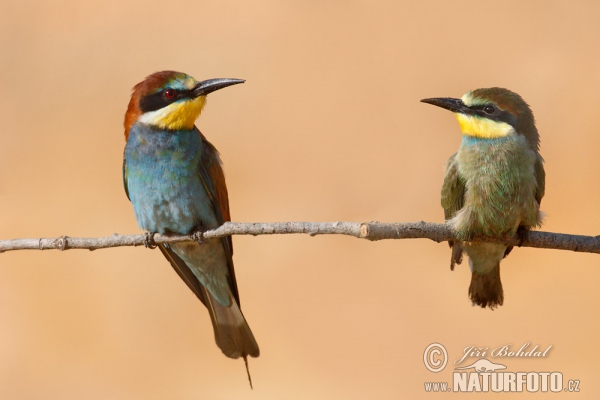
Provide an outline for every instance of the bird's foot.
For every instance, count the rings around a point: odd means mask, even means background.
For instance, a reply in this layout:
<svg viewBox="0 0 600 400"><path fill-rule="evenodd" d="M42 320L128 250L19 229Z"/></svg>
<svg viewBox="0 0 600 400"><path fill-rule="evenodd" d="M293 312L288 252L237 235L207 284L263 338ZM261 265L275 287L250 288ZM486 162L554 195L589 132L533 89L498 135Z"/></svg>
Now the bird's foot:
<svg viewBox="0 0 600 400"><path fill-rule="evenodd" d="M206 230L206 229L203 224L200 224L197 228L193 235L194 239L200 244L202 244L206 242L206 240L204 237L204 233Z"/></svg>
<svg viewBox="0 0 600 400"><path fill-rule="evenodd" d="M146 231L145 234L144 246L147 248L151 249L155 249L157 246L156 242L154 240L154 236L156 233L157 232Z"/></svg>
<svg viewBox="0 0 600 400"><path fill-rule="evenodd" d="M517 230L516 234L518 241L518 247L522 247L523 243L524 243L526 238L528 234L529 229L523 226L519 226Z"/></svg>

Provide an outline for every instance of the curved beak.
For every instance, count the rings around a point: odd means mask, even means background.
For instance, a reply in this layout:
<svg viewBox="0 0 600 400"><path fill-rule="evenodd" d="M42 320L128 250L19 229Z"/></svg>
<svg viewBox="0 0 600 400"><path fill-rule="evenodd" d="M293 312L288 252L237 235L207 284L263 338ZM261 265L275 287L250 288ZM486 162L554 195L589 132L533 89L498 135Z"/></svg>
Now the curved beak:
<svg viewBox="0 0 600 400"><path fill-rule="evenodd" d="M429 98L420 100L421 102L431 104L451 111L457 113L468 114L472 114L472 110L463 103L461 99L449 98Z"/></svg>
<svg viewBox="0 0 600 400"><path fill-rule="evenodd" d="M215 91L232 85L244 83L246 81L242 79L226 78L218 78L214 79L211 79L199 82L193 90L194 95L195 97L204 96L210 93Z"/></svg>

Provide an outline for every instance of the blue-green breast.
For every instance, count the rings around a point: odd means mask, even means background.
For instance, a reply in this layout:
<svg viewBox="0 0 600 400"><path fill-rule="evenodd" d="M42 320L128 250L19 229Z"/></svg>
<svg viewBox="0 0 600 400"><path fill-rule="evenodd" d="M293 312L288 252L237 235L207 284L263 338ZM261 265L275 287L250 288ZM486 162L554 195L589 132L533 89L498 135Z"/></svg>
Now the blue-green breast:
<svg viewBox="0 0 600 400"><path fill-rule="evenodd" d="M188 233L198 229L201 223L206 227L214 227L218 225L212 205L199 175L198 168L203 152L203 140L198 130L175 131L163 130L139 123L132 126L125 149L126 181L129 196L133 205L136 219L141 229L162 233Z"/></svg>

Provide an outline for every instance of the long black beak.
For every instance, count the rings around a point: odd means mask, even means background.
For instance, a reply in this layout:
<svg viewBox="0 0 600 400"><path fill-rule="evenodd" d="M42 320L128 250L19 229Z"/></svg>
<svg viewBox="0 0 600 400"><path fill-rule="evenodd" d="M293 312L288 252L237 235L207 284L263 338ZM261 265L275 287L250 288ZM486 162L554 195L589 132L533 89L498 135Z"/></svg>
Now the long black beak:
<svg viewBox="0 0 600 400"><path fill-rule="evenodd" d="M197 97L205 95L215 91L232 85L244 83L246 81L242 79L224 78L217 78L203 81L198 83L194 89L194 95Z"/></svg>
<svg viewBox="0 0 600 400"><path fill-rule="evenodd" d="M449 98L430 98L426 99L419 100L422 102L434 105L451 111L457 113L472 114L472 111L463 103L461 99Z"/></svg>

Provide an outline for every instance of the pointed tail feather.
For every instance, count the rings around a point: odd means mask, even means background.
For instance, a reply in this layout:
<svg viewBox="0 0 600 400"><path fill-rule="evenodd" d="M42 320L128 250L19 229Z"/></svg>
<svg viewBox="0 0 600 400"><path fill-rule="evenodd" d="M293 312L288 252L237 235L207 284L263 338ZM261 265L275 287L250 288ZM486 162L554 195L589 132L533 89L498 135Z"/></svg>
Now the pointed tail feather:
<svg viewBox="0 0 600 400"><path fill-rule="evenodd" d="M248 366L247 356L258 357L260 353L258 345L250 328L234 298L230 293L230 306L223 306L206 288L202 287L203 294L207 301L207 306L213 326L216 343L223 353L228 357L236 359L242 357L244 360L250 385L252 389L252 381Z"/></svg>
<svg viewBox="0 0 600 400"><path fill-rule="evenodd" d="M474 305L478 305L483 308L488 307L491 309L502 305L504 298L502 285L500 277L500 273L499 260L496 266L486 274L480 274L476 272L472 272L472 277L469 289L469 296Z"/></svg>
<svg viewBox="0 0 600 400"><path fill-rule="evenodd" d="M252 381L248 367L247 356L258 357L260 352L258 345L231 291L229 292L230 306L224 306L201 284L186 263L168 246L159 244L158 246L178 274L208 309L213 326L216 343L225 355L231 358L236 358L243 357L250 385L252 388Z"/></svg>
<svg viewBox="0 0 600 400"><path fill-rule="evenodd" d="M225 355L231 358L236 358L249 356L254 357L258 357L260 353L258 345L251 330L233 296L230 293L230 306L224 306L215 298L210 293L206 288L202 287L203 293L208 302L207 306L213 325L216 343Z"/></svg>

